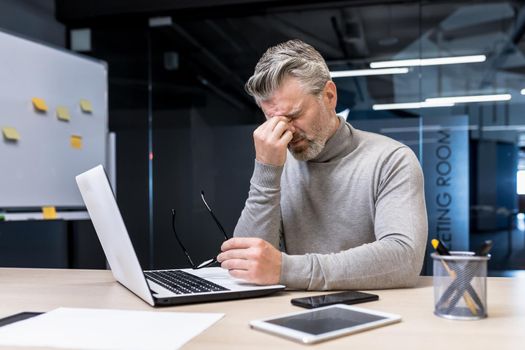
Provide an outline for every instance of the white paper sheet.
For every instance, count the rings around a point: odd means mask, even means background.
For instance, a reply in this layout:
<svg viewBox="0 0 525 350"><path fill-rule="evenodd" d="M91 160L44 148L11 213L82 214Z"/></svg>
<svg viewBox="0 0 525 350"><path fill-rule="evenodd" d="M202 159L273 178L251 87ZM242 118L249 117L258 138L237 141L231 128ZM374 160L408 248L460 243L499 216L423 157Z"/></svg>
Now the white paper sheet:
<svg viewBox="0 0 525 350"><path fill-rule="evenodd" d="M207 313L157 312L101 309L60 308L32 318L5 326L0 328L0 345L7 346L33 346L75 349L177 349L222 318L225 314Z"/></svg>

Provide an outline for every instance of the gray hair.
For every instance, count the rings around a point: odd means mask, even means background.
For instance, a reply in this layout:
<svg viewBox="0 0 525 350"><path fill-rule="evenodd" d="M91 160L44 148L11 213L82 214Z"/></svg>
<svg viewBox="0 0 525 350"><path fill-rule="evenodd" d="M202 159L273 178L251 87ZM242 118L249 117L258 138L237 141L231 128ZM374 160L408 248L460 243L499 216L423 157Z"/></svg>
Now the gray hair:
<svg viewBox="0 0 525 350"><path fill-rule="evenodd" d="M249 79L245 85L245 89L247 93L254 97L257 103L270 97L273 92L278 88L284 79L289 76L297 78L306 91L314 95L319 95L323 90L327 82L331 80L329 70L321 54L310 45L298 39L294 39L269 48L262 56L256 66L254 73Z"/></svg>

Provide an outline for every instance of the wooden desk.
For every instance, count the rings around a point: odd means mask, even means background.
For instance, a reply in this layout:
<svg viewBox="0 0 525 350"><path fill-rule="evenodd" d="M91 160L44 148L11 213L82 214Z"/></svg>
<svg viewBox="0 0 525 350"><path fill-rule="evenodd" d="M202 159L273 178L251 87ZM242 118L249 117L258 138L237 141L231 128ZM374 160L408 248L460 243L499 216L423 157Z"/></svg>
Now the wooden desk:
<svg viewBox="0 0 525 350"><path fill-rule="evenodd" d="M373 291L381 296L379 301L363 304L361 306L402 315L403 319L401 323L329 341L312 346L303 345L250 329L248 324L250 320L303 310L290 304L289 300L294 297L318 294L320 292L282 292L273 296L263 298L159 308L154 309L112 279L111 271L102 270L0 269L0 317L23 311L48 311L61 306L70 307L105 308L143 310L201 312L218 312L226 314L224 318L186 345L183 349L306 349L310 348L362 350L381 349L447 349L523 349L525 342L525 278L488 278L488 318L480 321L457 321L447 320L433 315L433 293L431 277L421 277L418 287L410 289Z"/></svg>

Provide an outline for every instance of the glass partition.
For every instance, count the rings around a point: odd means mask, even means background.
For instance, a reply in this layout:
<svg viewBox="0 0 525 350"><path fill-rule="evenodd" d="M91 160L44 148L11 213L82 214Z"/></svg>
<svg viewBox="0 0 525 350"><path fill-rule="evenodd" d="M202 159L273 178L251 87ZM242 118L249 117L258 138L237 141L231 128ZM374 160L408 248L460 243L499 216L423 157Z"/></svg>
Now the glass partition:
<svg viewBox="0 0 525 350"><path fill-rule="evenodd" d="M522 77L525 60L522 51L525 16L522 2L439 1L435 2L408 2L358 6L344 2L275 9L262 13L183 18L173 15L165 25L148 28L149 105L151 112L148 128L148 155L152 265L157 268L188 265L172 233L171 208L177 211L176 228L191 254L203 259L217 253L223 238L200 199L201 189L228 232L232 232L247 196L254 157L252 132L264 118L242 87L261 55L269 46L293 38L299 38L315 46L326 59L338 89L337 111L357 128L380 133L403 142L415 152L423 167L429 224L429 240L437 236L453 250L474 250L487 238L495 242L489 267L493 275L509 274L508 270L524 270L524 202L516 187L524 184L518 175L523 170L524 120L522 108L524 83ZM423 272L432 273L429 264Z"/></svg>

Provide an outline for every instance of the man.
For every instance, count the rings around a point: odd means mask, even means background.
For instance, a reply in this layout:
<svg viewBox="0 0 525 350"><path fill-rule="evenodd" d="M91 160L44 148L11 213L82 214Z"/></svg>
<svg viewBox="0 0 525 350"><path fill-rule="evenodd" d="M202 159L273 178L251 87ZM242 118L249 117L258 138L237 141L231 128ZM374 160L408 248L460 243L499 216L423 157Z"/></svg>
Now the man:
<svg viewBox="0 0 525 350"><path fill-rule="evenodd" d="M324 60L314 48L299 40L292 40L268 49L256 66L254 74L247 82L245 88L265 114L267 121L254 131L256 158L248 199L234 232L234 238L223 243L218 260L231 275L258 284L283 284L290 288L316 290L341 289L373 289L414 286L421 268L427 239L427 223L422 174L417 158L409 148L389 138L355 129L335 113L337 93ZM281 241L283 252L278 249Z"/></svg>

